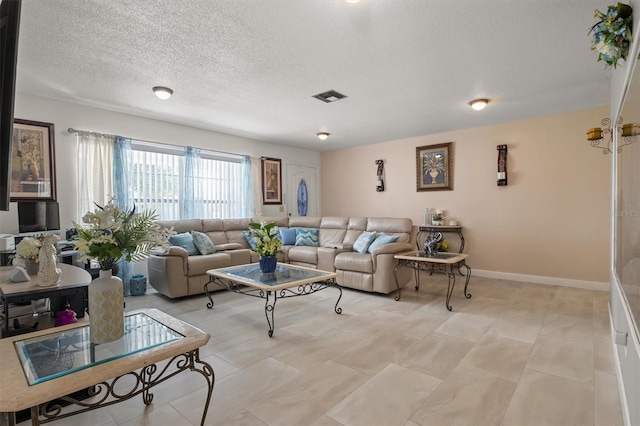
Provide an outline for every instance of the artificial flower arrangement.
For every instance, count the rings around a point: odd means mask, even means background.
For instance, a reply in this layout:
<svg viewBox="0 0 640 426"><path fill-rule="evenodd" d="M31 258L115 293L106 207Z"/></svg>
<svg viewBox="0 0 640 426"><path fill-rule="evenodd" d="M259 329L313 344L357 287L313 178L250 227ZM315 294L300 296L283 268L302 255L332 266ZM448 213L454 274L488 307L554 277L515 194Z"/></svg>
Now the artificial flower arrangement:
<svg viewBox="0 0 640 426"><path fill-rule="evenodd" d="M591 50L598 51L598 61L603 61L607 64L604 68L611 67L616 68L617 64L620 59L627 59L630 44L633 40L632 35L632 9L629 5L619 3L615 6L609 6L605 14L596 9L594 17L601 19L590 29L589 34L593 33L593 38L591 44Z"/></svg>
<svg viewBox="0 0 640 426"><path fill-rule="evenodd" d="M444 159L443 155L437 154L429 154L423 157L423 172L428 173L432 171L436 171L440 173L444 173L445 167Z"/></svg>
<svg viewBox="0 0 640 426"><path fill-rule="evenodd" d="M438 251L442 252L446 252L448 251L449 245L447 241L443 239L438 248Z"/></svg>
<svg viewBox="0 0 640 426"><path fill-rule="evenodd" d="M126 210L116 206L111 198L106 206L100 206L96 204L97 208L94 212L88 212L81 220L87 225L74 224L78 234L74 243L82 259L92 258L99 262L101 270L111 270L116 263L123 259L129 262L137 262L145 259L158 247L167 249L169 247L168 238L173 234L173 230L160 227L156 222L157 214L153 211L136 212L135 206Z"/></svg>
<svg viewBox="0 0 640 426"><path fill-rule="evenodd" d="M24 261L29 260L35 261L37 263L39 260L39 252L42 245L43 236L32 238L34 237L26 237L21 240L16 246L16 258Z"/></svg>
<svg viewBox="0 0 640 426"><path fill-rule="evenodd" d="M275 222L266 223L261 214L258 214L259 223L253 222L249 224L250 228L249 231L250 235L253 239L255 247L251 249L262 256L275 256L280 250L282 243L279 234L278 228Z"/></svg>

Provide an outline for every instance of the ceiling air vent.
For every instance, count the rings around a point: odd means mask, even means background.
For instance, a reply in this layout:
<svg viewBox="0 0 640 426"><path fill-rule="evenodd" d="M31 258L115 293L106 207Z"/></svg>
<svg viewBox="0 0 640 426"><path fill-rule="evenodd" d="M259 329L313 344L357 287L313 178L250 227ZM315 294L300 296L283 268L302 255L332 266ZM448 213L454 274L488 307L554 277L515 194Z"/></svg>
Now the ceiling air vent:
<svg viewBox="0 0 640 426"><path fill-rule="evenodd" d="M347 97L347 96L344 95L334 90L329 90L331 91L324 92L313 96L313 97L322 101L328 103L334 102Z"/></svg>

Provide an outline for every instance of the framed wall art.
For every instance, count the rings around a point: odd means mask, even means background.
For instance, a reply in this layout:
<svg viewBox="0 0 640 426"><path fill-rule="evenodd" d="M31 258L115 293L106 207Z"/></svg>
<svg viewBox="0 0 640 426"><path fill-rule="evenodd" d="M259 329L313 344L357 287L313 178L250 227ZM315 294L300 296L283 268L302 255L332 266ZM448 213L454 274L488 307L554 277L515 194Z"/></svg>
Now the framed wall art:
<svg viewBox="0 0 640 426"><path fill-rule="evenodd" d="M282 204L281 160L273 158L262 158L262 186L263 204Z"/></svg>
<svg viewBox="0 0 640 426"><path fill-rule="evenodd" d="M416 148L416 167L417 191L453 190L453 142L424 146Z"/></svg>
<svg viewBox="0 0 640 426"><path fill-rule="evenodd" d="M54 124L20 119L15 119L13 130L10 194L10 201L56 201L55 159L54 142Z"/></svg>

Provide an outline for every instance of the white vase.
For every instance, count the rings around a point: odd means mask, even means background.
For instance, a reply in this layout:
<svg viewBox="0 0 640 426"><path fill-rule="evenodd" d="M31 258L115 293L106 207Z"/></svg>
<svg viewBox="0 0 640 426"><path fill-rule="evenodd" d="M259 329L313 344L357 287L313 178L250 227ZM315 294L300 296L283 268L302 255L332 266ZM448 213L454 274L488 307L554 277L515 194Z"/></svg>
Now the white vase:
<svg viewBox="0 0 640 426"><path fill-rule="evenodd" d="M97 344L110 342L121 338L124 334L124 307L123 284L120 278L112 276L111 270L105 271L101 269L99 277L92 281L89 287L88 296L90 331L90 337L91 343Z"/></svg>

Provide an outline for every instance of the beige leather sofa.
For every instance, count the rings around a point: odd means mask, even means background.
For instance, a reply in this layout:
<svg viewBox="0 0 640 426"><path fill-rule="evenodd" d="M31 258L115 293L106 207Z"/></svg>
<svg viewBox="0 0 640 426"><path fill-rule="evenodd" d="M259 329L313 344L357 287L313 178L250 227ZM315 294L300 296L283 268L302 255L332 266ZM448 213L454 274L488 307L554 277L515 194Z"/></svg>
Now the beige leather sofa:
<svg viewBox="0 0 640 426"><path fill-rule="evenodd" d="M373 292L387 294L396 289L393 271L397 263L393 255L415 249L415 233L411 219L404 218L294 217L265 218L267 222L275 221L280 228L318 229L318 247L306 246L283 245L279 260L286 263L336 272L338 284L344 287ZM215 245L216 253L205 255L189 256L186 250L180 247L171 246L165 253L152 255L148 260L149 283L159 292L172 298L203 293L208 278L206 270L257 262L259 257L257 253L251 251L244 235L253 219L193 219L187 220L158 222L162 227L172 227L178 233L196 231L206 233ZM398 236L397 242L382 245L370 253L358 253L353 250L354 242L365 231ZM413 278L409 268L400 268L397 272L400 286L407 284Z"/></svg>

